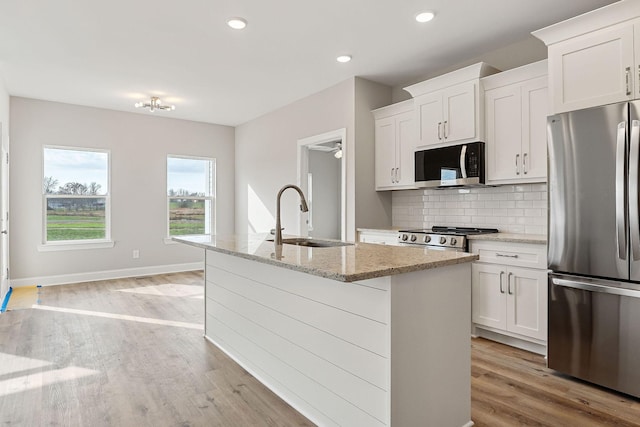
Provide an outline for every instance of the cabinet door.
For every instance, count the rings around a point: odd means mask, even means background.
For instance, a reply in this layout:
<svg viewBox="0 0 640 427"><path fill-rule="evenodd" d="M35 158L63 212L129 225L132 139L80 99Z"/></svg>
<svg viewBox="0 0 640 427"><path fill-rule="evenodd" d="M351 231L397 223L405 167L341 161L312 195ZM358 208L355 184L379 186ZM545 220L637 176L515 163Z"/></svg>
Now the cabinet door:
<svg viewBox="0 0 640 427"><path fill-rule="evenodd" d="M547 143L546 124L548 113L548 104L547 77L541 77L529 81L523 84L521 89L522 99L522 177L531 180L535 179L545 181L547 176Z"/></svg>
<svg viewBox="0 0 640 427"><path fill-rule="evenodd" d="M476 112L476 84L472 82L460 84L443 90L443 100L444 114L443 131L444 137L447 142L477 139Z"/></svg>
<svg viewBox="0 0 640 427"><path fill-rule="evenodd" d="M417 131L417 146L421 146L437 144L445 141L443 132L442 103L442 93L439 92L425 94L415 98L415 115Z"/></svg>
<svg viewBox="0 0 640 427"><path fill-rule="evenodd" d="M547 337L547 272L543 270L536 270L510 267L507 276L507 331L546 341Z"/></svg>
<svg viewBox="0 0 640 427"><path fill-rule="evenodd" d="M483 325L501 329L506 329L506 282L507 270L505 266L472 263L472 322Z"/></svg>
<svg viewBox="0 0 640 427"><path fill-rule="evenodd" d="M402 186L412 185L415 183L414 168L415 170L414 162L415 142L414 111L408 111L408 112L397 115L395 120L396 132L396 167L398 168L397 181L397 185Z"/></svg>
<svg viewBox="0 0 640 427"><path fill-rule="evenodd" d="M553 113L563 112L623 101L631 99L633 94L634 68L633 24L623 23L577 37L549 46L549 64L550 76L549 87L552 98Z"/></svg>
<svg viewBox="0 0 640 427"><path fill-rule="evenodd" d="M391 187L393 184L395 173L395 152L396 148L395 141L395 135L396 133L394 116L376 120L375 126L375 182L376 190Z"/></svg>
<svg viewBox="0 0 640 427"><path fill-rule="evenodd" d="M497 180L516 179L520 175L522 162L521 145L522 133L521 90L519 84L514 84L486 91L485 93L487 145L487 179L489 183Z"/></svg>

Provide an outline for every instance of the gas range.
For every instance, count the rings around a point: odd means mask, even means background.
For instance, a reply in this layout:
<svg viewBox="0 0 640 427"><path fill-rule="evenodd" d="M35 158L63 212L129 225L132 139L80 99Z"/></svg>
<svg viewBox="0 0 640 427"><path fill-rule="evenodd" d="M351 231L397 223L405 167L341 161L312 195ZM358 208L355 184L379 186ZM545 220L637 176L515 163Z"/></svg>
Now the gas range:
<svg viewBox="0 0 640 427"><path fill-rule="evenodd" d="M484 228L462 227L433 226L431 230L400 230L398 237L399 244L404 245L412 245L423 246L429 249L456 251L466 252L468 249L468 235L495 233L500 232L496 229Z"/></svg>

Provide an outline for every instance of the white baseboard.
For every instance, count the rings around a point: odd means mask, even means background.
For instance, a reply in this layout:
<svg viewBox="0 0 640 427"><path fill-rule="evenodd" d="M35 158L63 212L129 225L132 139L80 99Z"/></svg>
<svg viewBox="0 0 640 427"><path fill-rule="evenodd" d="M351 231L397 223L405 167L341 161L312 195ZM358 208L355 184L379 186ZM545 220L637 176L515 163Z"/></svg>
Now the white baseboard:
<svg viewBox="0 0 640 427"><path fill-rule="evenodd" d="M36 285L47 286L106 280L132 277L136 277L179 272L199 270L204 270L204 262L189 263L153 266L114 270L80 273L76 273L61 275L36 277L16 279L9 279L10 286L15 288Z"/></svg>
<svg viewBox="0 0 640 427"><path fill-rule="evenodd" d="M545 356L547 355L547 349L546 344L535 342L506 335L504 333L496 332L477 326L476 325L475 332L476 333L471 336L475 338L479 337L484 338L524 350Z"/></svg>

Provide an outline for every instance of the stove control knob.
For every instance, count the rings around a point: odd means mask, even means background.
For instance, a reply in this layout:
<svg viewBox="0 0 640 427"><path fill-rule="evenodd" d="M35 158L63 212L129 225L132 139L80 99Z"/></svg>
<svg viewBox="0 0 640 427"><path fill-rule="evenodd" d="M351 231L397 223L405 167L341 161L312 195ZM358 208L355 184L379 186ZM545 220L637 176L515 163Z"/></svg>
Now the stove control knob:
<svg viewBox="0 0 640 427"><path fill-rule="evenodd" d="M415 242L417 240L417 236L415 235L411 235L411 239L410 237L411 242Z"/></svg>
<svg viewBox="0 0 640 427"><path fill-rule="evenodd" d="M453 246L457 243L457 239L452 237L450 241L450 245Z"/></svg>
<svg viewBox="0 0 640 427"><path fill-rule="evenodd" d="M431 237L430 235L426 235L424 239L424 242L427 243L431 242Z"/></svg>
<svg viewBox="0 0 640 427"><path fill-rule="evenodd" d="M446 237L440 237L439 241L441 245L442 244L445 244L446 242Z"/></svg>
<svg viewBox="0 0 640 427"><path fill-rule="evenodd" d="M407 241L408 239L408 235L406 234L402 234L401 238L403 242L404 241Z"/></svg>

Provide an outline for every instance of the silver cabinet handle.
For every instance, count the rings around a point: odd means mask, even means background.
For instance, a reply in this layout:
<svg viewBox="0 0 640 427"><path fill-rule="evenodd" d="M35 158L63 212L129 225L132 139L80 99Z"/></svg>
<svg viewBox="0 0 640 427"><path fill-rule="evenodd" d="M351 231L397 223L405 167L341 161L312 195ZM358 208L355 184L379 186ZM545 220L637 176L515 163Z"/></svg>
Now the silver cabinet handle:
<svg viewBox="0 0 640 427"><path fill-rule="evenodd" d="M630 67L627 67L625 70L626 89L626 95L629 96L631 95L630 80Z"/></svg>
<svg viewBox="0 0 640 427"><path fill-rule="evenodd" d="M500 288L500 293L504 294L503 281L503 275L506 273L503 271L501 271L499 276Z"/></svg>
<svg viewBox="0 0 640 427"><path fill-rule="evenodd" d="M519 169L519 160L520 154L516 154L515 161L516 175L518 175L520 174Z"/></svg>
<svg viewBox="0 0 640 427"><path fill-rule="evenodd" d="M400 168L396 168L395 173L395 182L398 183L400 182Z"/></svg>
<svg viewBox="0 0 640 427"><path fill-rule="evenodd" d="M527 170L526 161L528 154L529 153L524 153L523 156L522 167L524 175L525 174L527 174Z"/></svg>
<svg viewBox="0 0 640 427"><path fill-rule="evenodd" d="M516 254L510 255L506 254L496 253L496 257L514 258L517 259L519 256Z"/></svg>
<svg viewBox="0 0 640 427"><path fill-rule="evenodd" d="M513 295L513 293L511 289L511 278L513 275L514 274L510 272L508 275L508 293L509 295Z"/></svg>
<svg viewBox="0 0 640 427"><path fill-rule="evenodd" d="M616 199L616 224L617 234L618 256L620 260L626 260L627 256L626 252L627 244L626 236L627 220L625 205L625 194L626 190L625 177L626 134L627 122L620 122L617 127L616 168L616 181L615 185Z"/></svg>
<svg viewBox="0 0 640 427"><path fill-rule="evenodd" d="M439 122L438 125L438 139L441 140L442 140L441 131L442 122Z"/></svg>
<svg viewBox="0 0 640 427"><path fill-rule="evenodd" d="M445 120L443 124L443 130L445 141L448 137L447 127L448 121Z"/></svg>

